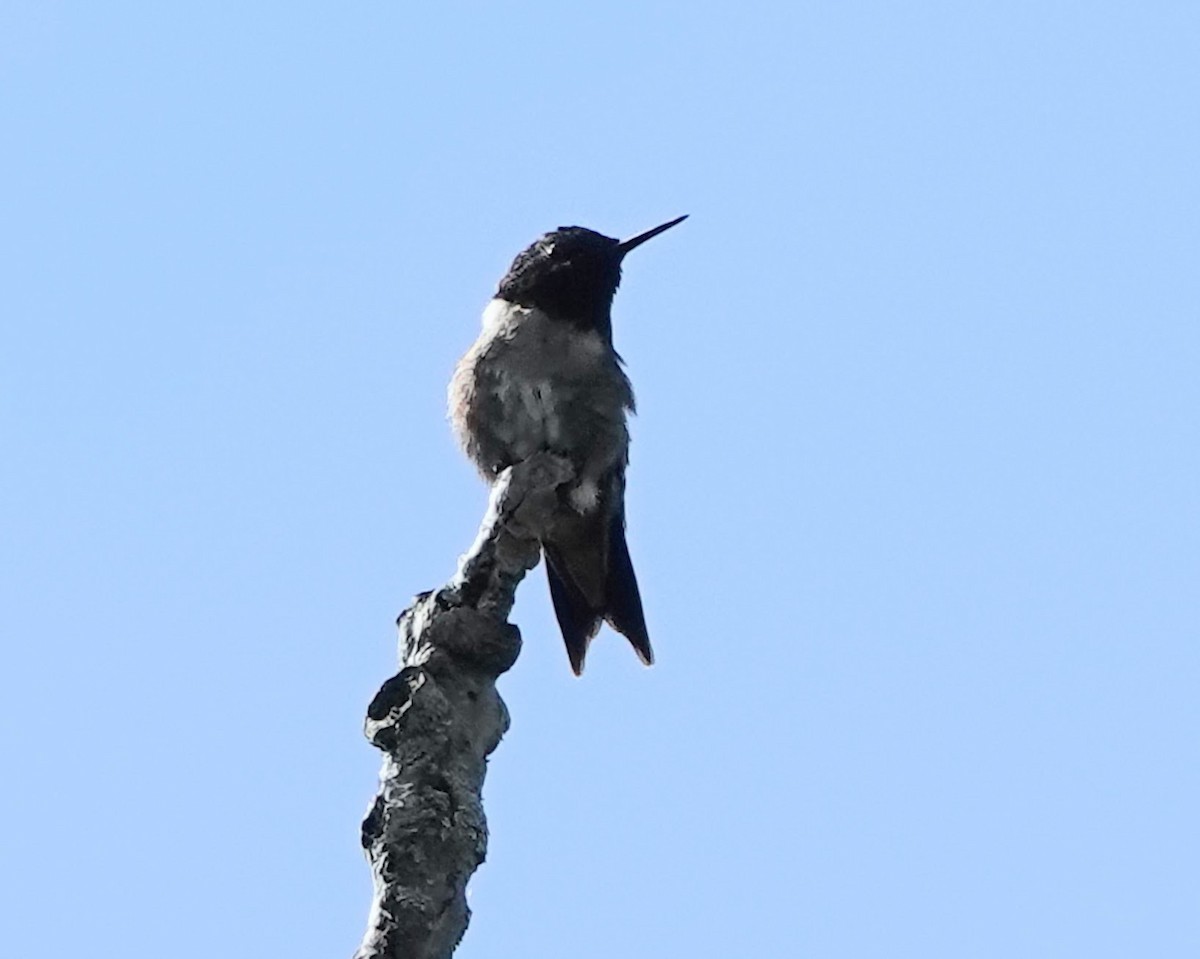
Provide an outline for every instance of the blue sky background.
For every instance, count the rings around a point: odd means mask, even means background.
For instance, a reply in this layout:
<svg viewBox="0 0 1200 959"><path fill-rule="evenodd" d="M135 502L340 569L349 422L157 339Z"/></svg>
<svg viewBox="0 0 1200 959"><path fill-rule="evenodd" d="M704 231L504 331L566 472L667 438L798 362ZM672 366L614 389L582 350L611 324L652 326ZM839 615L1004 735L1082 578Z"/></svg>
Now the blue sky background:
<svg viewBox="0 0 1200 959"><path fill-rule="evenodd" d="M379 762L359 733L366 702L394 666L394 614L450 575L482 516L486 496L443 421L445 384L508 260L542 231L573 222L624 236L684 212L692 219L631 257L615 314L616 336L640 396L629 491L630 537L660 664L645 671L618 636L601 635L582 681L571 677L539 570L524 585L516 611L526 650L501 687L515 720L488 773L491 855L470 889L475 918L459 956L1131 957L1200 955L1200 176L1200 7L1191 2L827 3L97 3L7 0L0 11L0 560L0 751L0 941L7 956L349 956L363 931L370 881L356 842Z"/></svg>

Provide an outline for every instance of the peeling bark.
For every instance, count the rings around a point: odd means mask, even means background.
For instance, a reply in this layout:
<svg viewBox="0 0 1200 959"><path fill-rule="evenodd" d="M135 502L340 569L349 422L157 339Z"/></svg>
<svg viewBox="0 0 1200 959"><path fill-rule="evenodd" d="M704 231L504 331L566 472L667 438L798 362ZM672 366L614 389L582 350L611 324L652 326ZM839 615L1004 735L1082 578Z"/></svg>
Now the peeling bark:
<svg viewBox="0 0 1200 959"><path fill-rule="evenodd" d="M362 824L362 843L373 872L374 892L367 930L354 959L449 959L462 937L470 917L465 894L467 881L486 856L487 831L481 796L487 758L509 726L509 714L495 687L495 680L515 663L521 644L518 628L506 622L519 583L540 558L540 534L548 527L557 503L557 487L574 477L570 463L549 454L539 454L503 472L493 485L488 510L475 543L461 561L456 576L442 588L422 595L398 617L400 671L383 684L368 708L364 734L384 754L380 788Z"/></svg>

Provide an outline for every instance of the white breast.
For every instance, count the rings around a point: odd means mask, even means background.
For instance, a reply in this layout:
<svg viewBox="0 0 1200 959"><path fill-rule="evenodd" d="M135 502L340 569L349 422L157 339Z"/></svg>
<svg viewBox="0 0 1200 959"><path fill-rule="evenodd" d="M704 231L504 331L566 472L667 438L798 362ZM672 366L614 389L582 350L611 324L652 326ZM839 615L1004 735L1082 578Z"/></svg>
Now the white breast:
<svg viewBox="0 0 1200 959"><path fill-rule="evenodd" d="M531 363L542 363L547 369L561 376L593 371L605 362L607 351L606 345L599 332L581 330L552 320L538 309L519 306L498 298L490 301L483 311L482 324L485 336L507 355L514 354Z"/></svg>
<svg viewBox="0 0 1200 959"><path fill-rule="evenodd" d="M489 419L489 428L506 450L506 459L522 459L540 449L563 447L564 443L604 443L607 437L614 450L623 449L627 439L624 423L624 410L632 407L632 397L614 354L600 333L549 319L542 311L494 298L483 311L483 332L476 345L475 371L486 370L486 377L475 382L499 400L501 409ZM581 433L580 416L591 424Z"/></svg>
<svg viewBox="0 0 1200 959"><path fill-rule="evenodd" d="M550 379L529 380L506 372L500 375L498 395L505 412L505 420L515 432L525 435L539 445L556 443L561 435L558 407L559 392Z"/></svg>

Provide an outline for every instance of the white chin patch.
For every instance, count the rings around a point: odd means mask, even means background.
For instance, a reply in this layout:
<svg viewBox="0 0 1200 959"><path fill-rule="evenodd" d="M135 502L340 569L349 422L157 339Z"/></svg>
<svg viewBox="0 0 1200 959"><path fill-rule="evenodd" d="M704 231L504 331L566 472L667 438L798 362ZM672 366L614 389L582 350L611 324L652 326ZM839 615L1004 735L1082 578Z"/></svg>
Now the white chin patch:
<svg viewBox="0 0 1200 959"><path fill-rule="evenodd" d="M495 298L489 301L482 314L482 325L485 330L495 329L503 325L513 311L518 308L511 303L501 298Z"/></svg>
<svg viewBox="0 0 1200 959"><path fill-rule="evenodd" d="M599 501L599 488L595 482L586 480L579 483L569 494L569 499L573 508L581 514L589 513L595 510Z"/></svg>

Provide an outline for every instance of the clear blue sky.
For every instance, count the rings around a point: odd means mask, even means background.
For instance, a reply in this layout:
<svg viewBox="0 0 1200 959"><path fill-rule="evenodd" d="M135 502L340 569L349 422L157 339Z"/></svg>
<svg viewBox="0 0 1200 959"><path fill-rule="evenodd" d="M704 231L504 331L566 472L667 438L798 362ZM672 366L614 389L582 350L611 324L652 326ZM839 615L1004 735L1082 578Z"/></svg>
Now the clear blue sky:
<svg viewBox="0 0 1200 959"><path fill-rule="evenodd" d="M526 650L502 685L514 722L488 774L491 856L473 883L465 957L813 956L822 959L1200 956L1200 6L1193 2L830 3L100 3L6 0L0 13L0 559L0 750L0 948L7 956L348 957L362 933L370 888L356 838L379 762L359 733L366 702L394 666L393 618L415 592L441 584L473 537L486 496L443 421L445 384L508 260L543 230L576 223L623 236L684 212L692 219L631 257L614 324L640 399L629 485L630 537L660 664L646 671L618 636L602 634L581 681L571 677L539 570L524 584L516 611Z"/></svg>

